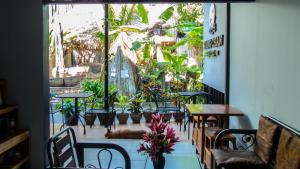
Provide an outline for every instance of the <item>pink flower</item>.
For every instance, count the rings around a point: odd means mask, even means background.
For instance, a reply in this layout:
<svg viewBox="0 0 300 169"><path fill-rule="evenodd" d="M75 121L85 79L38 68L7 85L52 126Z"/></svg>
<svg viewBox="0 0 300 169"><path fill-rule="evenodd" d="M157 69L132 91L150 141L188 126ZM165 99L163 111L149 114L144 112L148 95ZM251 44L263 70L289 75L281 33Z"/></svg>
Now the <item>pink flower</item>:
<svg viewBox="0 0 300 169"><path fill-rule="evenodd" d="M143 152L151 157L151 159L155 161L159 155L161 155L164 153L170 153L174 150L173 148L175 144L175 143L179 141L179 137L175 137L175 131L173 128L169 127L167 123L162 122L162 118L158 113L157 115L153 115L152 118L151 122L148 126L151 131L152 132L145 133L143 136L143 143L141 143L140 148L139 146L138 152Z"/></svg>
<svg viewBox="0 0 300 169"><path fill-rule="evenodd" d="M146 150L146 149L144 145L145 144L140 144L140 146L138 150L136 151L141 152Z"/></svg>

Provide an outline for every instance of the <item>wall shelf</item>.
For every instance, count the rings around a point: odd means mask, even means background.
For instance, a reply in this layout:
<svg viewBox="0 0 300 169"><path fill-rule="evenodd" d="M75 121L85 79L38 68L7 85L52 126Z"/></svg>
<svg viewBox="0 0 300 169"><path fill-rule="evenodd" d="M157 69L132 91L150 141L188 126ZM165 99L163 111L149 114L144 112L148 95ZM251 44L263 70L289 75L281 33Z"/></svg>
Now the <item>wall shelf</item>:
<svg viewBox="0 0 300 169"><path fill-rule="evenodd" d="M9 105L11 106L6 106L0 107L0 115L3 115L14 111L17 110L17 106L15 105Z"/></svg>
<svg viewBox="0 0 300 169"><path fill-rule="evenodd" d="M22 130L18 131L11 135L1 141L0 142L0 155L3 154L3 153L17 145L26 140L29 139L29 132L30 134L29 130Z"/></svg>
<svg viewBox="0 0 300 169"><path fill-rule="evenodd" d="M24 158L23 159L18 161L13 164L6 164L0 165L0 168L3 169L18 169L24 164L29 161L29 156L28 156Z"/></svg>

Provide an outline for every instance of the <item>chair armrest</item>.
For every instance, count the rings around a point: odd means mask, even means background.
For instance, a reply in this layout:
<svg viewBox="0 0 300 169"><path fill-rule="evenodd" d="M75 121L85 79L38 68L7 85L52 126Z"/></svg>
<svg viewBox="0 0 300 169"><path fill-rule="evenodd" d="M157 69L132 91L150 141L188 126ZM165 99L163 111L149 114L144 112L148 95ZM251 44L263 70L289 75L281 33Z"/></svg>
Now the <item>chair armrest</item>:
<svg viewBox="0 0 300 169"><path fill-rule="evenodd" d="M221 141L224 136L228 134L244 134L245 136L256 135L257 130L255 129L225 129L221 131L216 137L214 145L214 148L217 149L219 148ZM252 139L255 139L253 136Z"/></svg>
<svg viewBox="0 0 300 169"><path fill-rule="evenodd" d="M107 143L91 142L77 142L75 146L77 150L77 154L79 163L79 166L83 166L84 158L84 149L87 148L107 149L112 149L118 151L124 157L125 163L125 169L131 168L130 156L129 155L126 150L122 147L116 144L111 143Z"/></svg>

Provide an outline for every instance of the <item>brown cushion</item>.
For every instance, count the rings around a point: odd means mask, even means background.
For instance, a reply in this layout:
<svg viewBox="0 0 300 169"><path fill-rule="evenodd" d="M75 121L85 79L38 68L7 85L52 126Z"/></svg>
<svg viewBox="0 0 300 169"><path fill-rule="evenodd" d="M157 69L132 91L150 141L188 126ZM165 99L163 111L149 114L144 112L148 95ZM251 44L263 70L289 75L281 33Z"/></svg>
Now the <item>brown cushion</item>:
<svg viewBox="0 0 300 169"><path fill-rule="evenodd" d="M275 169L300 169L300 137L292 133L285 129L283 129L281 134L276 155Z"/></svg>
<svg viewBox="0 0 300 169"><path fill-rule="evenodd" d="M213 149L212 152L214 158L218 167L223 167L226 169L265 169L266 167L265 163L253 152L249 151L231 150L227 150Z"/></svg>
<svg viewBox="0 0 300 169"><path fill-rule="evenodd" d="M261 116L259 121L259 125L256 136L256 143L254 149L255 153L267 164L269 164L270 161L272 156L272 148L274 140L275 135L276 136L278 129L279 126L275 123L263 116Z"/></svg>

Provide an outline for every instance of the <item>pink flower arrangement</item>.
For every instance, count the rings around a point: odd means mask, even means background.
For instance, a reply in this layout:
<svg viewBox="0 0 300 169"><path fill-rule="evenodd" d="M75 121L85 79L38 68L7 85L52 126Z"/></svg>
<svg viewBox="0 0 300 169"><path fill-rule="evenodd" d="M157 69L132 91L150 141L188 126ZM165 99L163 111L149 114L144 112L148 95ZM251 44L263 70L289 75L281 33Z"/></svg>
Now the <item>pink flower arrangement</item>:
<svg viewBox="0 0 300 169"><path fill-rule="evenodd" d="M148 126L152 132L148 132L143 135L143 141L140 145L140 147L137 152L142 152L149 155L153 161L157 161L159 159L158 158L162 157L163 153L165 153L169 154L174 150L173 147L175 144L180 139L177 137L175 137L175 131L173 128L169 127L167 123L162 122L162 117L158 114L152 116L152 120Z"/></svg>

